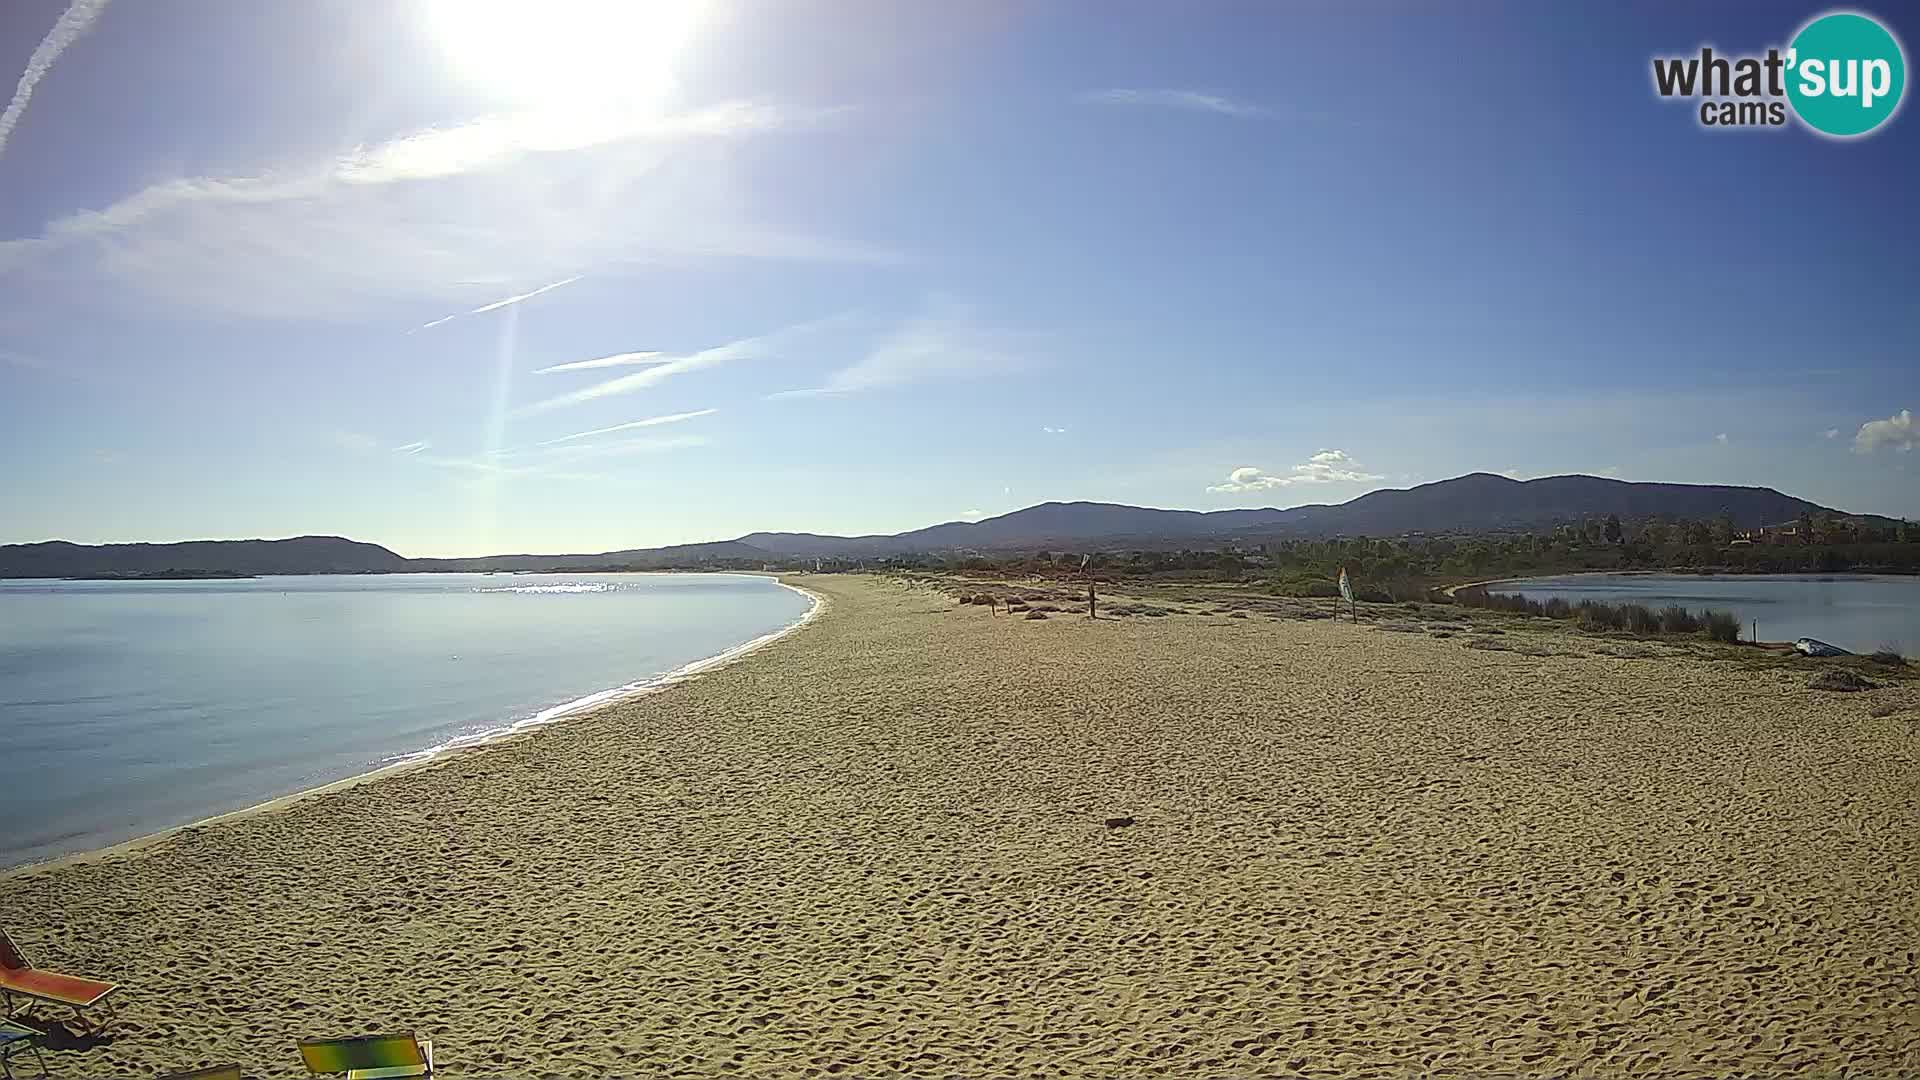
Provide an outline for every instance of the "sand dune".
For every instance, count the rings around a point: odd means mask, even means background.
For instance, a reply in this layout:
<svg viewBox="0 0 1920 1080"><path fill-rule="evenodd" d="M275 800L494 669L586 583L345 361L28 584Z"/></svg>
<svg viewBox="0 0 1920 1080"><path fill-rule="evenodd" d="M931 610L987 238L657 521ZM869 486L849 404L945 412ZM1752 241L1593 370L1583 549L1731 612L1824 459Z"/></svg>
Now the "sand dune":
<svg viewBox="0 0 1920 1080"><path fill-rule="evenodd" d="M433 1038L445 1075L1089 1076L1682 1075L1920 1072L1920 737L1904 718L1869 718L1867 695L1820 696L1796 677L1692 660L1513 655L1338 623L1215 618L1025 621L884 581L829 576L801 581L834 600L823 618L755 655L674 689L424 768L173 835L136 853L0 878L0 917L47 965L122 981L122 1021L111 1044L50 1054L56 1076L139 1074L234 1059L255 1076L297 1076L294 1037L413 1029Z"/></svg>

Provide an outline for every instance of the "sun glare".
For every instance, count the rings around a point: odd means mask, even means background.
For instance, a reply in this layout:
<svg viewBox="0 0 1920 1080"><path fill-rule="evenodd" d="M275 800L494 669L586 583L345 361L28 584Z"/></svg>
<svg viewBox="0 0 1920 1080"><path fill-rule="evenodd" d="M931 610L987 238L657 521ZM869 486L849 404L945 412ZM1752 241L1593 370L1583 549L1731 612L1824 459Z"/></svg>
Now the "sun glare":
<svg viewBox="0 0 1920 1080"><path fill-rule="evenodd" d="M654 105L666 97L673 87L673 67L698 26L705 6L702 0L429 0L433 31L457 72L488 92L526 107L592 104Z"/></svg>

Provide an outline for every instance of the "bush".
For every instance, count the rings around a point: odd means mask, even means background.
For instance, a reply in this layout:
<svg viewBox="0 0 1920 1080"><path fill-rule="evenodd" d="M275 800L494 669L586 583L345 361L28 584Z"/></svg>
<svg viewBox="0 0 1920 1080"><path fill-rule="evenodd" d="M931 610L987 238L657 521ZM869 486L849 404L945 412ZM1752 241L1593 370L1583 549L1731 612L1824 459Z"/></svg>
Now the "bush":
<svg viewBox="0 0 1920 1080"><path fill-rule="evenodd" d="M1880 648L1869 656L1869 660L1882 665L1892 667L1905 667L1908 662L1896 645L1883 643Z"/></svg>
<svg viewBox="0 0 1920 1080"><path fill-rule="evenodd" d="M1672 634L1693 633L1699 629L1699 620L1681 605L1669 605L1660 611L1660 628L1663 633Z"/></svg>
<svg viewBox="0 0 1920 1080"><path fill-rule="evenodd" d="M1703 632L1714 641L1725 643L1737 643L1740 638L1740 622L1735 616L1727 612L1708 610L1702 614L1701 621Z"/></svg>
<svg viewBox="0 0 1920 1080"><path fill-rule="evenodd" d="M1545 602L1542 613L1547 617L1557 619L1566 619L1572 616L1572 605L1563 598L1554 597Z"/></svg>
<svg viewBox="0 0 1920 1080"><path fill-rule="evenodd" d="M1656 634L1660 631L1660 620L1658 614L1646 606L1639 604L1629 604L1622 607L1627 629L1636 634L1645 636Z"/></svg>
<svg viewBox="0 0 1920 1080"><path fill-rule="evenodd" d="M1043 620L1049 618L1045 612L1038 610L1031 610L1026 614L1025 618L1029 620Z"/></svg>
<svg viewBox="0 0 1920 1080"><path fill-rule="evenodd" d="M1619 630L1624 627L1625 617L1622 609L1614 605L1593 601L1581 601L1575 608L1575 622L1582 630L1597 631Z"/></svg>

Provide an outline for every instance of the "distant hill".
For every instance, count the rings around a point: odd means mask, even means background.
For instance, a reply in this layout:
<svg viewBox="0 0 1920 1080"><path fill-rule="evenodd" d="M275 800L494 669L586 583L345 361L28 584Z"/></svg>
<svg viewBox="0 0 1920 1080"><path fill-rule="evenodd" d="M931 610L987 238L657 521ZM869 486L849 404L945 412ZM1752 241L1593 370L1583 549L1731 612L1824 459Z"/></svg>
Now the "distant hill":
<svg viewBox="0 0 1920 1080"><path fill-rule="evenodd" d="M1790 521L1803 512L1836 512L1767 488L1626 482L1589 476L1565 476L1519 481L1493 474L1477 473L1412 488L1374 491L1343 504L1208 512L1154 509L1093 502L1050 502L977 522L953 522L895 535L847 537L802 533L756 533L740 538L745 543L788 557L872 557L912 552L1054 549L1090 546L1146 548L1259 536L1397 535L1409 532L1454 533L1537 527L1617 513L1624 521L1657 515L1674 518L1713 518L1728 512L1740 528Z"/></svg>
<svg viewBox="0 0 1920 1080"><path fill-rule="evenodd" d="M552 555L523 554L447 559L408 559L406 569L418 572L542 571L611 566L645 568L660 568L724 562L759 565L776 558L772 552L737 541L719 541L645 549L632 549L612 552Z"/></svg>
<svg viewBox="0 0 1920 1080"><path fill-rule="evenodd" d="M1322 507L1294 522L1297 527L1320 534L1395 535L1411 531L1467 532L1534 527L1616 514L1624 520L1652 517L1708 519L1729 513L1737 527L1748 528L1791 521L1802 513L1835 512L1811 502L1788 496L1770 488L1630 482L1583 475L1556 476L1523 481L1488 473L1476 473L1408 489L1379 490L1335 506Z"/></svg>
<svg viewBox="0 0 1920 1080"><path fill-rule="evenodd" d="M873 556L959 549L980 550L1041 549L1072 546L1096 539L1208 537L1247 528L1284 526L1318 507L1214 511L1166 510L1096 502L1049 502L978 522L951 522L899 534L844 537L804 533L752 533L739 539L741 543L788 557Z"/></svg>
<svg viewBox="0 0 1920 1080"><path fill-rule="evenodd" d="M384 547L338 537L307 536L276 540L232 540L150 544L80 545L62 541L0 546L0 577L54 577L129 574L156 576L169 571L177 575L227 573L243 575L278 574L390 572L407 569L408 560Z"/></svg>
<svg viewBox="0 0 1920 1080"><path fill-rule="evenodd" d="M750 569L778 559L865 558L920 553L1187 547L1285 537L1480 532L1544 527L1617 513L1624 521L1651 517L1710 519L1727 513L1740 528L1789 522L1803 513L1842 513L1768 488L1627 482L1577 474L1521 481L1491 474L1477 473L1412 488L1375 491L1342 504L1212 511L1168 510L1095 502L1050 502L975 522L949 522L898 534L849 537L795 532L756 532L734 540L587 554L505 555L460 559L407 559L376 545L334 537L89 546L61 542L0 546L0 577L46 577L163 572L260 574L431 571L541 571L614 567L648 568L719 566Z"/></svg>

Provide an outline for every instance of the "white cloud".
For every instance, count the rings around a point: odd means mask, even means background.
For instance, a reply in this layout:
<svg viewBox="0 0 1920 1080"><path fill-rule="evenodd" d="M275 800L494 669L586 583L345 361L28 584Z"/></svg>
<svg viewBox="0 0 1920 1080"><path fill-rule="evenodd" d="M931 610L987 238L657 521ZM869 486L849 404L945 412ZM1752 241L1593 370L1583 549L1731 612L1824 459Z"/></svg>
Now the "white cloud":
<svg viewBox="0 0 1920 1080"><path fill-rule="evenodd" d="M1384 479L1382 475L1363 472L1362 467L1342 450L1332 449L1317 452L1306 462L1292 466L1286 474L1270 474L1257 467L1245 466L1234 469L1225 482L1207 487L1209 493L1233 494L1288 487L1301 484L1362 483Z"/></svg>
<svg viewBox="0 0 1920 1080"><path fill-rule="evenodd" d="M1059 427L1043 426L1042 431L1048 434L1062 434L1066 433L1068 429L1064 427Z"/></svg>
<svg viewBox="0 0 1920 1080"><path fill-rule="evenodd" d="M0 111L0 153L4 153L6 144L24 112L37 86L63 52L88 31L107 5L107 0L73 0L30 56L27 66L18 80L14 93L4 111Z"/></svg>
<svg viewBox="0 0 1920 1080"><path fill-rule="evenodd" d="M430 448L431 444L425 441L415 441L394 448L395 452L410 455L418 454Z"/></svg>
<svg viewBox="0 0 1920 1080"><path fill-rule="evenodd" d="M543 374L621 366L635 366L665 363L672 359L661 351L622 353L586 360L564 363L536 369L535 374Z"/></svg>
<svg viewBox="0 0 1920 1080"><path fill-rule="evenodd" d="M1523 470L1518 467L1510 467L1501 471L1497 474L1518 481L1525 481L1527 477Z"/></svg>
<svg viewBox="0 0 1920 1080"><path fill-rule="evenodd" d="M1840 433L1840 429L1836 428L1830 428L1823 432L1824 438L1831 440L1836 439Z"/></svg>
<svg viewBox="0 0 1920 1080"><path fill-rule="evenodd" d="M687 355L666 358L642 371L610 379L579 390L545 399L519 410L524 413L540 412L597 399L638 391L680 374L717 366L735 360L775 355L789 347L796 338L841 320L835 317L783 329L767 335L744 339Z"/></svg>
<svg viewBox="0 0 1920 1080"><path fill-rule="evenodd" d="M357 147L336 161L333 175L348 183L377 184L453 176L507 164L526 156L576 151L636 139L678 139L733 136L777 130L794 125L810 126L840 110L799 113L762 104L737 102L676 115L632 107L592 108L568 107L497 114L452 127L427 129L371 146Z"/></svg>
<svg viewBox="0 0 1920 1080"><path fill-rule="evenodd" d="M1854 439L1854 452L1862 454L1870 454L1883 447L1890 447L1903 452L1911 451L1920 439L1920 429L1916 429L1911 411L1904 409L1886 419L1869 421L1861 426Z"/></svg>
<svg viewBox="0 0 1920 1080"><path fill-rule="evenodd" d="M1144 106L1183 109L1239 117L1255 116L1265 111L1259 107L1218 95L1191 90L1162 89L1114 88L1084 93L1076 99L1083 104L1119 106Z"/></svg>
<svg viewBox="0 0 1920 1080"><path fill-rule="evenodd" d="M717 413L716 407L699 410L658 416L612 426L575 433L539 443L540 446L549 446L614 432L676 423Z"/></svg>
<svg viewBox="0 0 1920 1080"><path fill-rule="evenodd" d="M545 115L483 120L453 130L413 134L302 167L244 176L186 178L158 183L101 209L82 211L46 224L39 235L0 241L0 289L45 283L55 297L131 297L167 308L243 317L349 319L409 301L477 305L501 296L572 275L713 258L887 261L889 254L758 224L747 211L731 150L740 139L815 128L822 113L760 105L731 105L679 115L627 115L585 123Z"/></svg>
<svg viewBox="0 0 1920 1080"><path fill-rule="evenodd" d="M967 520L976 520L985 516L985 511L977 508L970 508L961 513L961 518Z"/></svg>
<svg viewBox="0 0 1920 1080"><path fill-rule="evenodd" d="M1727 433L1720 433L1715 436L1715 442L1725 446L1729 441L1729 437Z"/></svg>
<svg viewBox="0 0 1920 1080"><path fill-rule="evenodd" d="M779 392L772 397L848 394L893 387L932 378L965 377L1004 373L1019 366L1009 343L974 324L969 308L950 299L938 298L929 302L926 312L905 323L879 341L860 361L832 373L822 386Z"/></svg>

